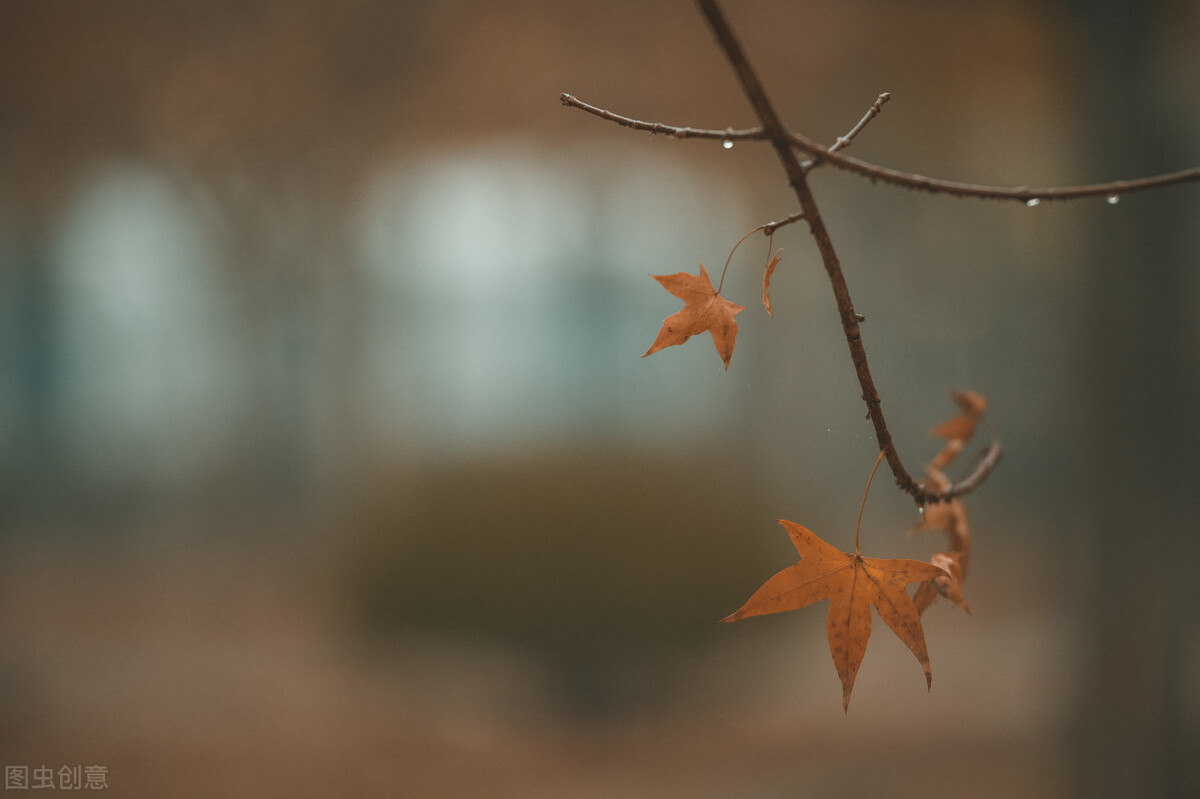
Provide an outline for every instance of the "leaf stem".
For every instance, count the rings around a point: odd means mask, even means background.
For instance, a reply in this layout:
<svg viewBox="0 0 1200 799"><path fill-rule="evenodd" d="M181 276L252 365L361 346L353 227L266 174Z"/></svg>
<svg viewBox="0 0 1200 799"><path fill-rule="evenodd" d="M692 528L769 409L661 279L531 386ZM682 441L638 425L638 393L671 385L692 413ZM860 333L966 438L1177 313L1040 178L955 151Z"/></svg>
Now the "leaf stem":
<svg viewBox="0 0 1200 799"><path fill-rule="evenodd" d="M738 247L742 243L748 238L766 227L765 225L759 225L740 238L731 251L728 257L723 270L715 293L719 295L723 286L723 282L731 260Z"/></svg>
<svg viewBox="0 0 1200 799"><path fill-rule="evenodd" d="M884 457L884 452L880 451L871 470L864 492L858 515L856 522L855 539L855 555L861 555L859 547L859 538L862 514L864 510L867 497L875 472L882 461Z"/></svg>

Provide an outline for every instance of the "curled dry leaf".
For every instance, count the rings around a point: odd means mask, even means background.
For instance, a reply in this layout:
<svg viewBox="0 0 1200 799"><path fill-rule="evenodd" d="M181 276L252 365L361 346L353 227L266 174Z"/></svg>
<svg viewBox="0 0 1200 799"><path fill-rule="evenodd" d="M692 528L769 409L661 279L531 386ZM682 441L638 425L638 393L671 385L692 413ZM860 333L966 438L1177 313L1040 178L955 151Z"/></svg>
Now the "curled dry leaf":
<svg viewBox="0 0 1200 799"><path fill-rule="evenodd" d="M931 563L942 568L945 572L921 584L913 597L913 601L919 613L923 613L932 604L939 594L951 600L969 614L971 612L962 590L962 584L965 578L966 554L961 552L937 552L931 558Z"/></svg>
<svg viewBox="0 0 1200 799"><path fill-rule="evenodd" d="M965 514L961 501L957 498L948 501L928 504L924 506L922 519L909 530L910 536L919 532L931 532L941 530L945 530L954 535L953 531L959 526L960 520Z"/></svg>
<svg viewBox="0 0 1200 799"><path fill-rule="evenodd" d="M952 438L946 442L942 448L929 464L927 471L930 469L938 470L945 469L962 451L965 445L965 439L961 438ZM949 486L948 480L944 488ZM955 417L956 420L961 417Z"/></svg>
<svg viewBox="0 0 1200 799"><path fill-rule="evenodd" d="M781 259L781 257L777 251L769 261L764 271L763 284L763 294L762 301L769 315L773 316L773 312L769 294L769 290L770 282L773 274Z"/></svg>
<svg viewBox="0 0 1200 799"><path fill-rule="evenodd" d="M970 610L962 591L962 583L965 577L967 554L963 552L938 552L931 557L931 563L943 569L947 573L936 577L932 581L940 594L950 599L969 614Z"/></svg>
<svg viewBox="0 0 1200 799"><path fill-rule="evenodd" d="M682 272L670 275L651 275L670 293L684 300L685 308L666 318L653 344L642 357L647 356L668 346L682 344L692 336L707 331L711 333L715 346L727 369L734 349L737 330L735 315L745 308L721 297L714 288L702 262L698 276Z"/></svg>
<svg viewBox="0 0 1200 799"><path fill-rule="evenodd" d="M939 592L934 582L932 580L921 583L912 598L919 615L923 613L927 608L933 604Z"/></svg>
<svg viewBox="0 0 1200 799"><path fill-rule="evenodd" d="M971 540L969 525L965 506L958 497L946 502L936 503L925 506L922 521L911 529L910 534L922 531L945 531L949 539L949 551L935 553L931 558L931 562L945 570L946 574L937 576L919 586L913 598L919 613L923 613L934 601L939 594L950 599L969 613L970 609L963 594L962 585L965 579L970 556ZM949 478L932 465L926 469L931 482L940 490L945 490L950 484Z"/></svg>
<svg viewBox="0 0 1200 799"><path fill-rule="evenodd" d="M948 534L950 542L950 551L970 553L970 536L969 525L965 506L960 498L956 497L948 501L928 504L923 507L921 521L909 530L910 535L925 531L932 532L941 530ZM931 464L926 471L930 482L939 492L949 488L951 483L947 476Z"/></svg>
<svg viewBox="0 0 1200 799"><path fill-rule="evenodd" d="M964 441L970 438L974 433L979 420L986 409L987 402L985 396L975 392L962 390L952 392L952 398L960 409L960 413L942 424L931 429L931 435L950 440L958 439Z"/></svg>
<svg viewBox="0 0 1200 799"><path fill-rule="evenodd" d="M755 592L740 609L722 621L730 622L749 617L803 608L828 597L831 601L827 622L827 633L832 657L843 686L843 704L846 709L870 637L872 621L870 608L873 604L879 616L917 657L926 675L927 685L931 685L931 668L919 614L906 589L908 584L948 576L939 566L914 560L865 558L860 555L841 552L801 525L780 519L801 558L799 562L777 573Z"/></svg>

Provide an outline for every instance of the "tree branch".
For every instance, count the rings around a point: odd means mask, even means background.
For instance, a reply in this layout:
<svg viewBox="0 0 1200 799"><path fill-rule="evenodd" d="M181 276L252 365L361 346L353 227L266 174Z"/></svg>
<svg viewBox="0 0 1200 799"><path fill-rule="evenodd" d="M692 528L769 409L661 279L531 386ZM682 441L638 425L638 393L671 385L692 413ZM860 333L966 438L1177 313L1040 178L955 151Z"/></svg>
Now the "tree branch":
<svg viewBox="0 0 1200 799"><path fill-rule="evenodd" d="M806 178L806 172L794 153L789 132L780 121L761 84L715 0L699 0L698 4L735 72L744 91L762 125L764 133L773 146L801 206L804 218L817 245L834 293L844 333L878 443L899 487L912 495L920 502L934 499L922 484L918 484L906 470L895 447L881 408L881 401L868 365L859 325L859 316L855 311L838 258ZM942 493L954 496L954 488Z"/></svg>
<svg viewBox="0 0 1200 799"><path fill-rule="evenodd" d="M774 234L774 232L780 228L798 221L804 218L804 213L801 211L792 214L777 222L774 221L764 224L761 229L765 235L770 236Z"/></svg>
<svg viewBox="0 0 1200 799"><path fill-rule="evenodd" d="M994 439L982 453L978 464L971 474L959 482L954 484L946 492L933 492L927 493L927 499L931 501L944 501L960 495L972 492L983 482L1000 460L1003 453L999 442Z"/></svg>
<svg viewBox="0 0 1200 799"><path fill-rule="evenodd" d="M761 140L765 138L762 127L739 130L732 129L720 130L670 126L665 124L642 121L620 115L586 103L567 93L561 93L560 102L564 105L581 109L589 113L622 126L657 134L662 134L681 139L694 138L728 141L737 140Z"/></svg>
<svg viewBox="0 0 1200 799"><path fill-rule="evenodd" d="M801 165L807 170L826 163L870 180L909 189L961 197L1021 202L1077 199L1091 197L1116 197L1135 192L1189 182L1200 182L1200 167L1143 178L1064 187L1004 187L937 179L880 166L837 153L847 145L838 146L843 140L852 139L865 124L878 113L877 108L882 103L878 102L850 133L828 148L794 131L787 131L791 144L812 157ZM559 99L563 105L574 107L623 126L682 139L691 138L721 140L764 140L769 138L762 127L720 130L679 127L633 119L590 105L564 92Z"/></svg>
<svg viewBox="0 0 1200 799"><path fill-rule="evenodd" d="M936 179L879 166L837 153L795 132L789 132L792 143L800 149L813 155L815 159L872 180L906 188L963 197L1026 202L1033 200L1068 200L1089 197L1111 197L1188 182L1200 182L1200 167L1149 177L1095 184L1060 187L1036 187L1022 186L1009 188Z"/></svg>

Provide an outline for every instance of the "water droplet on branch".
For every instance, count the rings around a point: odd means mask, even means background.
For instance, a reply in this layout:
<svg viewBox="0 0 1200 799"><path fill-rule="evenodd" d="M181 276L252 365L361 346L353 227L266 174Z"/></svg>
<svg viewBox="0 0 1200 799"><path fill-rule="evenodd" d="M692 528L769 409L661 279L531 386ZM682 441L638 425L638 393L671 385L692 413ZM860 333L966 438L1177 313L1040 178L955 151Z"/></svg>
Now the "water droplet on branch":
<svg viewBox="0 0 1200 799"><path fill-rule="evenodd" d="M1106 199L1107 204L1112 205L1116 205L1120 200L1120 195L1114 193L1107 196Z"/></svg>
<svg viewBox="0 0 1200 799"><path fill-rule="evenodd" d="M1025 202L1026 206L1031 208L1039 205L1041 201L1040 198L1035 198L1030 199Z"/></svg>
<svg viewBox="0 0 1200 799"><path fill-rule="evenodd" d="M734 143L732 139L726 138L722 140L722 147L725 149L731 149Z"/></svg>

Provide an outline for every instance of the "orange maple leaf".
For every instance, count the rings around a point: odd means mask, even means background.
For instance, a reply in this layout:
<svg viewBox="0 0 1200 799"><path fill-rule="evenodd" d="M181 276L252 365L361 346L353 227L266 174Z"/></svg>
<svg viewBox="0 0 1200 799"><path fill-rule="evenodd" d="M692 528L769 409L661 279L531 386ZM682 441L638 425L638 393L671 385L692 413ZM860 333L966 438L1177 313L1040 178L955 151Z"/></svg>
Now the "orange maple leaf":
<svg viewBox="0 0 1200 799"><path fill-rule="evenodd" d="M947 573L930 563L904 559L879 559L841 552L801 525L785 520L778 520L789 535L801 558L800 562L777 573L755 592L740 609L723 620L729 622L749 617L803 608L828 597L831 601L827 622L827 633L832 657L843 686L843 704L846 711L858 669L865 654L872 623L870 608L873 604L880 617L915 655L925 671L927 685L931 685L931 668L919 614L906 589L909 583L927 581Z"/></svg>
<svg viewBox="0 0 1200 799"><path fill-rule="evenodd" d="M668 346L682 344L692 336L707 331L711 333L715 346L727 369L734 349L737 327L734 316L745 308L721 297L714 288L702 262L698 276L683 272L670 275L651 275L670 293L684 300L685 308L666 318L653 344L642 357L647 356Z"/></svg>

